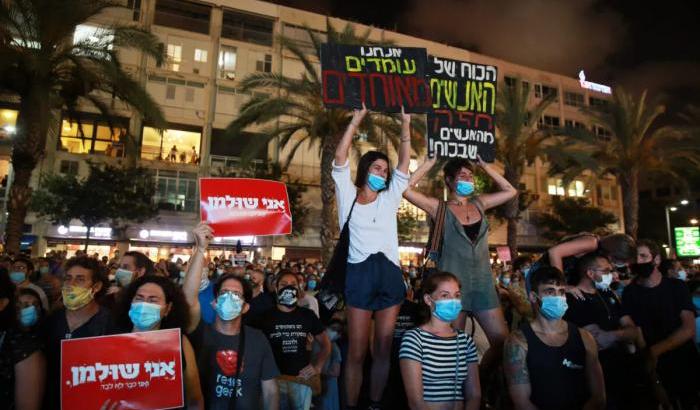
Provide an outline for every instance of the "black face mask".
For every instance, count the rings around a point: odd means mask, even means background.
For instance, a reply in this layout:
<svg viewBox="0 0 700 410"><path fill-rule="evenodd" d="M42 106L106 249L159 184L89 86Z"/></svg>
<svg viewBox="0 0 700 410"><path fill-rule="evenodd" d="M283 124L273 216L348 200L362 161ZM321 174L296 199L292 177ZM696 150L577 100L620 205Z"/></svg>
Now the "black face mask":
<svg viewBox="0 0 700 410"><path fill-rule="evenodd" d="M632 273L641 278L648 278L653 272L655 268L654 264L651 262L647 262L649 263L645 263L635 264L631 265L631 269Z"/></svg>

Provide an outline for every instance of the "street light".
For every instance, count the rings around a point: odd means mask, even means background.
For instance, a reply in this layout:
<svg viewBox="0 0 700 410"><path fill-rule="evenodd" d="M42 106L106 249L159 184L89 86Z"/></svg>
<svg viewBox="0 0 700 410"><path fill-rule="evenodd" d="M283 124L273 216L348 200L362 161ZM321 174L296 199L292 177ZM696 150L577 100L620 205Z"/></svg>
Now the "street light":
<svg viewBox="0 0 700 410"><path fill-rule="evenodd" d="M689 222L693 225L697 225L699 222L697 218L691 218Z"/></svg>
<svg viewBox="0 0 700 410"><path fill-rule="evenodd" d="M686 206L684 205L688 205L689 201L685 199L684 199L680 201L680 204Z"/></svg>
<svg viewBox="0 0 700 410"><path fill-rule="evenodd" d="M678 208L674 206L670 207L669 210L673 212L677 211Z"/></svg>

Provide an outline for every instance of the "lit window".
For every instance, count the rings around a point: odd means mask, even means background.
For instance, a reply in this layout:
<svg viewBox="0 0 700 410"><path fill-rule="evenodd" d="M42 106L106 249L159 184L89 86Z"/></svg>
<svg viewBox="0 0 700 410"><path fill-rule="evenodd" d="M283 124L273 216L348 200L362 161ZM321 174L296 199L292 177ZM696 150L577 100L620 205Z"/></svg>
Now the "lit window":
<svg viewBox="0 0 700 410"><path fill-rule="evenodd" d="M80 123L63 120L61 125L60 136L60 149L71 153L78 154L98 153L115 157L124 157L124 148L127 132L125 126L121 127L115 124L112 128L107 124L91 120L87 121L83 120ZM124 124L127 122L125 118L119 121Z"/></svg>
<svg viewBox="0 0 700 410"><path fill-rule="evenodd" d="M195 51L194 56L194 60L197 62L207 63L208 52L207 50L196 48Z"/></svg>
<svg viewBox="0 0 700 410"><path fill-rule="evenodd" d="M235 80L235 76L237 57L237 51L235 47L222 46L219 54L218 64L219 78L224 79L231 80Z"/></svg>
<svg viewBox="0 0 700 410"><path fill-rule="evenodd" d="M554 196L564 196L565 192L561 178L548 178L547 182L548 190L548 194Z"/></svg>
<svg viewBox="0 0 700 410"><path fill-rule="evenodd" d="M585 186L583 182L578 180L575 180L569 185L568 190L568 196L573 197L585 197Z"/></svg>
<svg viewBox="0 0 700 410"><path fill-rule="evenodd" d="M0 109L0 139L10 138L16 131L16 126L18 111L6 109Z"/></svg>
<svg viewBox="0 0 700 410"><path fill-rule="evenodd" d="M169 64L169 68L173 71L179 71L180 67L180 63L182 62L182 46L173 44L167 44L167 55Z"/></svg>
<svg viewBox="0 0 700 410"><path fill-rule="evenodd" d="M174 129L166 129L161 136L156 129L149 127L144 127L142 140L141 155L141 159L158 160L181 163L198 163L199 157L199 149L201 137L201 132L189 131Z"/></svg>
<svg viewBox="0 0 700 410"><path fill-rule="evenodd" d="M113 30L106 29L98 26L92 25L83 24L76 26L73 37L73 45L81 43L84 45L97 48L106 48L110 50L113 48L113 43L114 39Z"/></svg>

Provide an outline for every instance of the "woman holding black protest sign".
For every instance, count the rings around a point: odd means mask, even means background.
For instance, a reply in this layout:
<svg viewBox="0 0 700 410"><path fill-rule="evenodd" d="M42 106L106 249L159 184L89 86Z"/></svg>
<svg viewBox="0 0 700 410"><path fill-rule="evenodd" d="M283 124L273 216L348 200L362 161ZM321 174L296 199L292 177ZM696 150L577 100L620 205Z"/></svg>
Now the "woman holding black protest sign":
<svg viewBox="0 0 700 410"><path fill-rule="evenodd" d="M376 151L369 151L360 158L354 183L351 179L350 167L348 157L352 139L368 111L363 103L363 109L354 111L353 116L336 150L332 176L335 182L340 227L349 219L349 247L345 285L345 300L347 307L349 350L345 368L345 376L348 408L356 408L363 377L362 368L368 348L371 321L374 316L374 340L370 390L371 408L378 408L387 381L394 327L400 306L405 297L405 288L399 262L397 223L396 215L401 201L403 192L407 188L410 156L410 115L402 112L402 127L397 168L390 172L390 163L386 154Z"/></svg>
<svg viewBox="0 0 700 410"><path fill-rule="evenodd" d="M443 168L444 182L449 192L449 200L445 203L440 199L427 196L413 189L422 178L435 164L436 158L428 159L413 173L404 197L410 202L428 213L434 221L440 206L446 206L444 220L434 222L443 226L442 246L439 247L438 266L439 270L455 273L462 285L461 295L463 310L454 324L457 329L464 329L468 311L472 311L488 337L490 348L485 354L481 364L485 377L497 365L501 356L503 343L508 334L507 326L496 292L491 268L488 244L488 232L489 226L485 211L508 202L517 195L517 191L507 180L488 164L478 157L477 165L491 178L499 190L494 193L475 195L474 165L464 158L451 158Z"/></svg>

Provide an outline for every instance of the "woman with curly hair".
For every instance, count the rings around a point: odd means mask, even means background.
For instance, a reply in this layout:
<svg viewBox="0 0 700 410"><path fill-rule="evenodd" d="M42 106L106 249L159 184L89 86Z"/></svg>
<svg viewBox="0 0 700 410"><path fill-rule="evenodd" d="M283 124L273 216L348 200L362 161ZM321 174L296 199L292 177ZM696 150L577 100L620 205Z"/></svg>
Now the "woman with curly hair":
<svg viewBox="0 0 700 410"><path fill-rule="evenodd" d="M141 276L129 284L117 301L114 311L116 325L125 332L142 332L155 330L180 328L182 333L182 344L186 408L191 409L204 409L204 403L200 386L196 360L192 346L184 334L189 322L189 308L181 289L168 279L163 277L153 275Z"/></svg>

